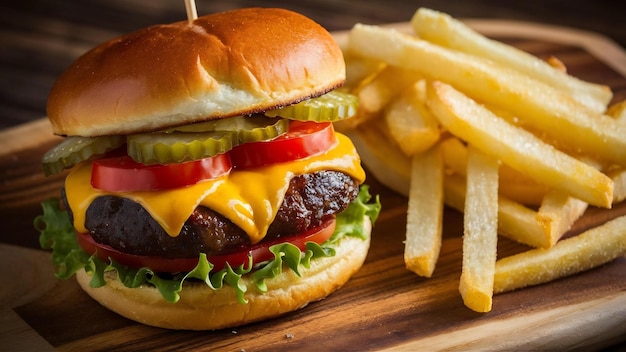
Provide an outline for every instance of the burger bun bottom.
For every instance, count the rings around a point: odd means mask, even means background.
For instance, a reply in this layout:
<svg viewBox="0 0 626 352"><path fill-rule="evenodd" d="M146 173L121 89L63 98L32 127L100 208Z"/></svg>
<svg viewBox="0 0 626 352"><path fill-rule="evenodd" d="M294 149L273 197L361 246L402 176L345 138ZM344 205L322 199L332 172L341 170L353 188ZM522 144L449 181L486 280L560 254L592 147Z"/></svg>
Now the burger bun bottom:
<svg viewBox="0 0 626 352"><path fill-rule="evenodd" d="M364 240L346 235L335 246L336 256L313 259L309 268L300 267L300 276L288 269L277 277L266 280L268 290L264 293L259 292L254 283L244 276L241 281L248 287L244 297L249 302L245 304L238 303L234 289L227 285L218 290L214 290L202 283L186 282L178 303L171 303L165 300L154 286L146 285L136 288L128 288L119 281L114 273L106 277L107 285L95 289L88 285L92 277L83 270L78 271L76 275L79 286L95 300L107 308L125 317L143 324L163 328L181 330L213 330L234 327L279 316L304 307L309 303L323 299L346 283L362 266L369 250L370 239ZM371 223L367 220L367 231L371 233Z"/></svg>

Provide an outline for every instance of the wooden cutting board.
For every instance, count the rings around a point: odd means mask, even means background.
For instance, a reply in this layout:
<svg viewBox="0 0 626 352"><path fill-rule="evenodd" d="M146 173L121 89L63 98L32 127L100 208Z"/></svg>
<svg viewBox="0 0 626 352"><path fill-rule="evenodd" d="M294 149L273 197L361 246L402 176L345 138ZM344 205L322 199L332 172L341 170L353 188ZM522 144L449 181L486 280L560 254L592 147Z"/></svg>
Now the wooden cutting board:
<svg viewBox="0 0 626 352"><path fill-rule="evenodd" d="M44 179L39 165L40 155L59 139L52 136L46 120L40 120L0 133L0 216L3 226L0 248L0 265L11 274L0 292L0 346L9 350L54 348L62 350L237 350L241 351L312 350L510 350L598 348L626 341L626 257L593 270L547 284L495 296L492 311L485 314L475 313L464 306L458 291L461 262L462 215L452 210L446 210L441 256L432 279L421 278L403 268L403 246L407 198L382 187L373 177L368 179L372 192L381 196L383 211L374 228L372 246L365 265L344 287L323 301L313 303L301 310L279 318L238 328L205 332L171 331L139 325L105 309L82 292L74 280L58 281L52 277L52 268L46 253L37 249L37 235L31 221L40 211L39 202L51 196L58 196L64 175ZM494 21L467 21L482 32L544 57L555 55L565 63L572 74L587 80L608 84L614 89L616 100L626 99L626 53L602 37L572 30L525 23ZM609 210L590 208L571 230L574 234L626 213L626 203L622 203ZM500 238L498 253L502 257L527 248ZM405 30L408 24L395 24L391 26ZM337 33L338 40L344 40L346 33Z"/></svg>

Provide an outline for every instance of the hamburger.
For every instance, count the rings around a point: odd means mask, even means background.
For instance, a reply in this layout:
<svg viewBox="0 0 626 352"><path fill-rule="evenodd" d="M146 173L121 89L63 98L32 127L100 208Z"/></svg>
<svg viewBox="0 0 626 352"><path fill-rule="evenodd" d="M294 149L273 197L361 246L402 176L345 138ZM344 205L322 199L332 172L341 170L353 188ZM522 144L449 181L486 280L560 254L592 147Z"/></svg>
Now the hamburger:
<svg viewBox="0 0 626 352"><path fill-rule="evenodd" d="M57 277L65 279L75 276L81 288L100 304L121 315L144 324L171 329L207 330L233 327L281 315L324 298L344 284L362 265L368 252L372 223L378 215L380 203L369 195L359 157L349 138L335 131L332 122L352 117L356 108L356 98L339 90L345 79L345 65L341 51L328 32L309 18L284 9L250 8L212 14L188 21L153 26L107 41L78 58L56 81L48 97L47 112L54 134L66 137L42 157L45 174L67 172L60 198L43 202L43 214L36 219L42 248L51 249Z"/></svg>

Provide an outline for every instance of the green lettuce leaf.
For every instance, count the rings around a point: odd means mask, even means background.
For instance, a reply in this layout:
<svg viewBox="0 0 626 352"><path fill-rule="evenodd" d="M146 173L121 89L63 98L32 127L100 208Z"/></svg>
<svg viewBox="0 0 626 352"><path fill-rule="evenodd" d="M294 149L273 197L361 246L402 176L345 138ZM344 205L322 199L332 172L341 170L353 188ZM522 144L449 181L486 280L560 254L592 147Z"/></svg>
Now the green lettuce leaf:
<svg viewBox="0 0 626 352"><path fill-rule="evenodd" d="M360 189L357 199L350 204L347 209L338 215L336 219L336 229L329 241L334 242L347 235L366 239L369 233L366 228L364 220L366 216L370 218L372 225L376 222L381 209L381 205L379 197L377 195L374 201L370 204L371 197L368 186L362 185Z"/></svg>
<svg viewBox="0 0 626 352"><path fill-rule="evenodd" d="M274 259L261 263L253 263L250 255L248 264L233 268L229 265L219 271L213 272L214 265L210 263L204 253L200 253L198 265L191 271L162 277L148 268L130 268L113 261L106 263L95 256L91 256L84 252L78 244L74 230L66 211L61 209L57 197L42 201L43 214L37 217L34 222L35 227L40 233L40 246L44 249L51 250L51 258L55 267L55 275L60 279L67 279L73 276L78 270L85 269L92 277L89 285L95 288L106 285L105 273L115 271L120 281L129 288L134 288L147 283L154 285L165 299L171 302L177 302L186 280L193 279L203 282L213 290L219 290L225 285L234 287L239 303L247 303L245 296L247 289L241 278L249 273L259 292L267 292L265 280L280 275L285 267L299 275L300 264L308 269L311 260L322 257L330 257L336 254L331 245L346 235L366 239L368 234L365 230L365 215L375 222L381 209L381 205L378 196L373 203L367 203L372 199L367 186L363 185L356 200L343 212L337 215L337 223L335 232L328 241L320 245L311 241L306 244L306 249L303 253L295 246L289 243L282 243L271 246L270 250L274 255Z"/></svg>

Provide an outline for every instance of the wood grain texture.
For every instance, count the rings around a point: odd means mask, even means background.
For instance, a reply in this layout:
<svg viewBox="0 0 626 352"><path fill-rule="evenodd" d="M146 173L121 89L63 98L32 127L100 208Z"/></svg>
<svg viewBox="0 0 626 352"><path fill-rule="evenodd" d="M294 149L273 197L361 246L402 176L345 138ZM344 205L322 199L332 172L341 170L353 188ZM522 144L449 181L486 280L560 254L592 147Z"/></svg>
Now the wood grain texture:
<svg viewBox="0 0 626 352"><path fill-rule="evenodd" d="M623 341L626 334L626 257L595 269L550 283L494 296L492 312L485 314L475 313L464 306L458 291L461 262L462 215L447 208L444 217L444 235L440 258L432 278L421 278L405 269L403 259L403 243L408 199L383 187L372 178L368 178L372 193L381 195L383 211L374 229L372 246L364 266L343 288L324 300L282 317L238 328L209 332L171 331L139 325L106 310L83 293L74 280L55 282L54 286L31 301L14 308L13 312L41 338L59 350L245 350L249 351L304 350L511 350L548 349L552 350L597 349ZM0 133L0 139L18 145L11 154L0 154L0 218L4 226L0 243L37 248L37 235L31 221L39 212L39 201L58 194L64 175L44 179L38 159L55 141L43 122L34 122L32 127ZM578 47L511 35L503 40L542 56L556 55L567 65L571 73L583 78L608 84L613 88L617 99L626 99L626 80L607 65ZM590 208L570 232L574 234L626 213L626 203L622 203L609 210ZM501 237L498 244L498 256L505 256L527 249Z"/></svg>

